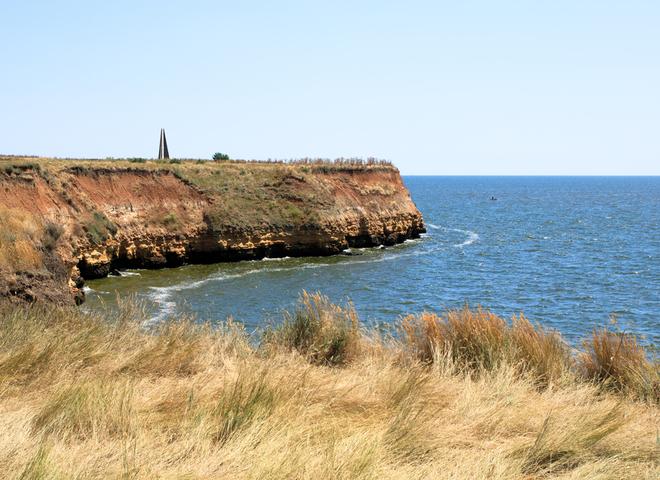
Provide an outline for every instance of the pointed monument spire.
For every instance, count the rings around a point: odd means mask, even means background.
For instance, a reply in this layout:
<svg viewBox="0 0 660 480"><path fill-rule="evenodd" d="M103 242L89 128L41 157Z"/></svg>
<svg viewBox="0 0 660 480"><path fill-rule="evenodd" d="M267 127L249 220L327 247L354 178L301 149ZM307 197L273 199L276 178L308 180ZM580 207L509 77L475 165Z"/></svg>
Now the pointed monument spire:
<svg viewBox="0 0 660 480"><path fill-rule="evenodd" d="M164 129L162 128L161 127L160 136L160 141L158 159L169 159L169 155L166 138Z"/></svg>

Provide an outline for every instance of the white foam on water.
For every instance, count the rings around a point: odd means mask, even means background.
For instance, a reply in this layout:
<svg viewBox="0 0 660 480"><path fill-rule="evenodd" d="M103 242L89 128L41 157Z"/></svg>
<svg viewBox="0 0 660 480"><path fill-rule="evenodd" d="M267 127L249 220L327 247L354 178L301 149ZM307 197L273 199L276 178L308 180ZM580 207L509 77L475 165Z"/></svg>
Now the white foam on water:
<svg viewBox="0 0 660 480"><path fill-rule="evenodd" d="M475 232L468 230L447 227L435 225L430 223L425 224L431 228L437 230L451 231L461 233L467 235L467 238L463 242L453 245L454 247L461 248L472 244L479 240L479 235Z"/></svg>
<svg viewBox="0 0 660 480"><path fill-rule="evenodd" d="M154 293L150 294L149 296L152 301L158 305L158 313L149 319L147 323L157 323L164 320L176 310L176 302L170 300L172 292L171 291L171 287L149 287Z"/></svg>
<svg viewBox="0 0 660 480"><path fill-rule="evenodd" d="M292 257L286 256L282 257L277 257L273 258L269 257L265 257L261 260L264 261L281 261L290 259Z"/></svg>
<svg viewBox="0 0 660 480"><path fill-rule="evenodd" d="M461 233L468 236L463 242L453 245L454 247L461 248L472 244L476 242L480 238L477 232L473 232L475 231L454 228L444 227L436 227L439 229Z"/></svg>
<svg viewBox="0 0 660 480"><path fill-rule="evenodd" d="M120 276L123 277L141 276L142 275L138 272L124 271L119 271Z"/></svg>
<svg viewBox="0 0 660 480"><path fill-rule="evenodd" d="M473 244L478 240L479 240L479 235L475 232L467 230L460 230L456 229L456 231L459 231L467 235L467 239L462 242L453 246L460 248Z"/></svg>
<svg viewBox="0 0 660 480"><path fill-rule="evenodd" d="M97 290L91 288L85 285L82 289L85 294L93 293L99 295L109 295L110 293L109 291L105 291Z"/></svg>

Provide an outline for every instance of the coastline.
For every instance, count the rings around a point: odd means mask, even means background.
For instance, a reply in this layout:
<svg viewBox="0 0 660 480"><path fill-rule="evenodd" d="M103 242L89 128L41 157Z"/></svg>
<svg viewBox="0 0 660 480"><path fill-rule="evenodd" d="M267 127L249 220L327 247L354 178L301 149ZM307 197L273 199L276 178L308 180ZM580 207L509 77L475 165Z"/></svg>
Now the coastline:
<svg viewBox="0 0 660 480"><path fill-rule="evenodd" d="M397 244L425 233L424 222L394 166L381 162L338 161L332 162L307 161L295 163L185 160L155 161L140 159L118 160L66 160L31 158L0 157L0 205L6 218L24 218L9 234L24 243L27 253L6 246L4 256L12 259L2 277L10 280L0 287L0 296L22 300L67 303L74 299L78 304L84 300L83 280L104 277L116 269L129 268L153 269L199 263L212 263L271 257L323 256L340 254L347 248Z"/></svg>

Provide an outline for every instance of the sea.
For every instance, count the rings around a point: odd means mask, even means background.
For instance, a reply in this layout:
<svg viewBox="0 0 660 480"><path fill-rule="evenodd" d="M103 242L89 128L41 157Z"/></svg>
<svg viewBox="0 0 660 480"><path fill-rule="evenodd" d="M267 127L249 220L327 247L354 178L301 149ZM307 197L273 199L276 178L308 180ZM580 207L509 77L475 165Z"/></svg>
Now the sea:
<svg viewBox="0 0 660 480"><path fill-rule="evenodd" d="M404 180L418 209L422 212L428 232L420 238L387 248L353 249L350 255L303 258L277 258L210 265L193 265L155 271L127 270L122 275L88 282L86 310L114 308L118 298L134 297L143 304L152 323L190 316L201 322L219 323L231 317L253 332L281 320L284 311L293 309L301 291L320 292L339 304L353 303L364 325L385 329L404 316L427 311L441 313L466 306L482 306L506 318L523 313L528 319L560 332L570 343L577 344L596 328L606 327L639 335L643 344L660 345L660 177L510 177L404 176Z"/></svg>

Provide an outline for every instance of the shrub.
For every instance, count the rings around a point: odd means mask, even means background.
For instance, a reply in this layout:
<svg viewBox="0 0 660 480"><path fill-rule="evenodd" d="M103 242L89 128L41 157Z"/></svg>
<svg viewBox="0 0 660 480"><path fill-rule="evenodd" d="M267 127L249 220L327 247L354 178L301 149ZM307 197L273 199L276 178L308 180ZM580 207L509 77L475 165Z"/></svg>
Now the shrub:
<svg viewBox="0 0 660 480"><path fill-rule="evenodd" d="M9 175L19 175L27 171L32 170L37 172L41 172L41 164L34 162L30 162L28 163L23 163L9 164L4 166L4 172Z"/></svg>
<svg viewBox="0 0 660 480"><path fill-rule="evenodd" d="M179 224L179 220L176 214L172 212L170 212L163 217L162 221L163 225L167 226L168 227L173 227Z"/></svg>
<svg viewBox="0 0 660 480"><path fill-rule="evenodd" d="M88 238L92 243L99 244L105 241L113 235L117 233L117 228L102 212L95 211L93 214L91 219L83 226Z"/></svg>
<svg viewBox="0 0 660 480"><path fill-rule="evenodd" d="M217 152L213 154L212 159L216 161L228 160L230 159L229 155L224 153Z"/></svg>
<svg viewBox="0 0 660 480"><path fill-rule="evenodd" d="M131 157L133 158L128 158L127 160L132 163L146 163L147 159L146 158L136 157Z"/></svg>
<svg viewBox="0 0 660 480"><path fill-rule="evenodd" d="M329 299L319 293L311 294L304 290L293 314L286 312L283 324L277 329L265 332L265 343L270 346L280 346L297 352L308 358L312 364L341 365L348 363L356 357L359 349L359 323L357 315L354 309L351 305L345 308L331 303Z"/></svg>
<svg viewBox="0 0 660 480"><path fill-rule="evenodd" d="M57 242L61 236L63 232L63 228L60 226L51 222L47 222L44 232L44 236L42 242L45 249L49 251L53 250L57 244Z"/></svg>
<svg viewBox="0 0 660 480"><path fill-rule="evenodd" d="M17 175L21 173L21 170L16 167L13 165L7 165L3 167L4 172L8 175Z"/></svg>

